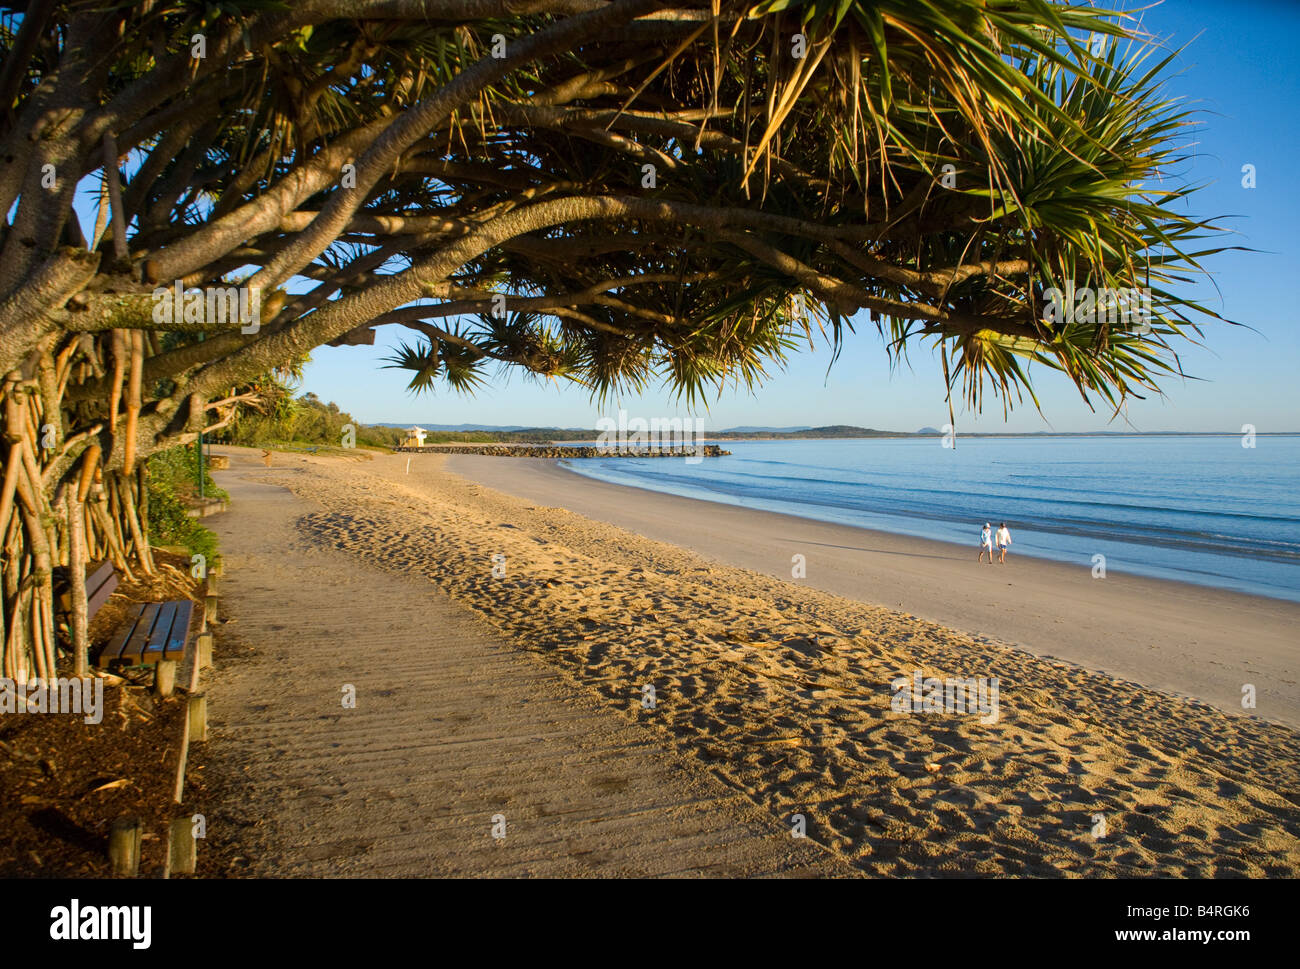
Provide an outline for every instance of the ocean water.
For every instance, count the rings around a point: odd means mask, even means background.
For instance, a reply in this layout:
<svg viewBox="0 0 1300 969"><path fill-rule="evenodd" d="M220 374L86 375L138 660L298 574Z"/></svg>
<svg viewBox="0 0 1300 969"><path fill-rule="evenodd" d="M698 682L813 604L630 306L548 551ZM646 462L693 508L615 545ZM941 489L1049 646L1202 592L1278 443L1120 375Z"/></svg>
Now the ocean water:
<svg viewBox="0 0 1300 969"><path fill-rule="evenodd" d="M1104 555L1107 572L1127 572L1300 601L1300 435L1257 437L1254 448L1243 447L1239 436L959 438L956 449L942 448L938 438L719 442L734 454L689 465L685 460L616 458L565 461L570 470L608 482L966 545L974 556L982 523L1006 521L1014 538L1011 553L1069 562L1091 569L1096 555Z"/></svg>

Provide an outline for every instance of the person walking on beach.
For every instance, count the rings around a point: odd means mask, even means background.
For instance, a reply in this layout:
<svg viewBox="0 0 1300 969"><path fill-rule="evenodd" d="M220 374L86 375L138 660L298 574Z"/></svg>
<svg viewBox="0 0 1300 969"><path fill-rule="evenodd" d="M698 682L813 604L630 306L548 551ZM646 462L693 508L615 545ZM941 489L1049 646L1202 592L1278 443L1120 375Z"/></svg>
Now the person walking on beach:
<svg viewBox="0 0 1300 969"><path fill-rule="evenodd" d="M999 550L999 564L1005 564L1005 557L1008 546L1011 544L1011 536L1005 522L1002 522L996 534L996 540Z"/></svg>
<svg viewBox="0 0 1300 969"><path fill-rule="evenodd" d="M986 523L981 532L979 560L982 564L984 554L987 551L989 558L989 564L993 564L993 533L991 523Z"/></svg>

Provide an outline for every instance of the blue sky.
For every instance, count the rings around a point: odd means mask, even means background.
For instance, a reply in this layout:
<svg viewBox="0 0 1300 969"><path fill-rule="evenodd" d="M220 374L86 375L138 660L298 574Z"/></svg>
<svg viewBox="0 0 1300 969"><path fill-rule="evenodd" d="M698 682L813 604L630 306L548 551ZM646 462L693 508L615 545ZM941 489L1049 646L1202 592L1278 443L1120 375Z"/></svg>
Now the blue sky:
<svg viewBox="0 0 1300 969"><path fill-rule="evenodd" d="M1237 430L1250 423L1260 431L1300 431L1300 349L1296 337L1296 284L1300 279L1300 195L1296 189L1300 128L1295 121L1300 92L1300 58L1294 42L1300 35L1300 6L1288 0L1169 0L1141 14L1146 29L1172 47L1190 44L1168 75L1167 94L1186 98L1202 112L1194 159L1184 178L1207 186L1191 198L1188 208L1197 216L1232 216L1225 222L1238 234L1230 241L1259 251L1225 253L1208 261L1217 287L1197 287L1202 299L1225 316L1254 328L1207 325L1203 347L1185 346L1183 368L1200 380L1165 380L1163 396L1130 403L1125 421L1090 411L1064 377L1042 368L1036 370L1042 417L1026 402L1004 420L1000 403L990 400L982 416L957 409L957 427L962 431ZM864 316L829 374L830 350L825 344L796 355L753 393L729 389L702 411L708 426L855 424L899 431L942 425L948 420L938 355L926 345L912 347L909 365L892 369L878 334ZM416 397L405 391L405 373L382 367L394 344L416 335L399 326L380 328L375 346L315 349L302 386L368 422L463 423L587 427L621 407L645 417L690 414L664 388L597 406L582 389L566 384L538 383L515 371L496 375L471 398L440 387L435 394ZM1243 188L1241 168L1255 165L1256 188Z"/></svg>

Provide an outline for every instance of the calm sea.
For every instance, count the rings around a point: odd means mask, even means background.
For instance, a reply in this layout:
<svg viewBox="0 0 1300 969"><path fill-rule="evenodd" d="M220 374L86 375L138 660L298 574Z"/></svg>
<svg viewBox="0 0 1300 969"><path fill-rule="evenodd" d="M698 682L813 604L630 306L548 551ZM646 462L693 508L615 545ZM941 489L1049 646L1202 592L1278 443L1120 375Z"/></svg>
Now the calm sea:
<svg viewBox="0 0 1300 969"><path fill-rule="evenodd" d="M1237 436L959 438L957 449L942 448L938 438L721 442L734 455L691 465L676 459L591 459L564 462L574 471L609 482L976 547L982 523L1006 521L1013 534L1013 552L1092 567L1094 555L1105 555L1107 571L1130 572L1300 601L1300 437L1258 437L1250 449Z"/></svg>

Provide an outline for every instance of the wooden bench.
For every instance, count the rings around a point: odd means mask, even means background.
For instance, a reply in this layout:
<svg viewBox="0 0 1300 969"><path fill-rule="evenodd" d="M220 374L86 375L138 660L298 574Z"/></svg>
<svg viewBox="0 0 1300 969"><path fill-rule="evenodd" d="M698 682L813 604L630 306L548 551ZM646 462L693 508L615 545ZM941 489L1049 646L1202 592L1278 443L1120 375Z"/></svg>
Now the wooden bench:
<svg viewBox="0 0 1300 969"><path fill-rule="evenodd" d="M96 663L101 668L120 666L128 667L156 665L161 660L181 661L189 638L189 628L194 605L189 599L159 603L136 603L132 605L127 620L116 631L108 644L99 654Z"/></svg>
<svg viewBox="0 0 1300 969"><path fill-rule="evenodd" d="M194 611L194 603L187 599L160 603L131 603L126 621L115 631L108 644L98 654L95 663L98 668L147 666L156 664L161 660L181 661L189 637L189 628ZM92 620L121 583L110 561L88 565L86 572L87 618ZM58 599L65 614L71 611L71 593L64 582Z"/></svg>

